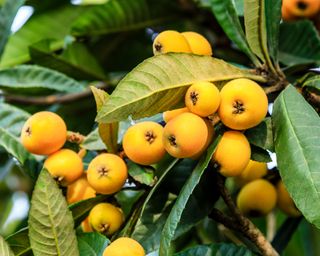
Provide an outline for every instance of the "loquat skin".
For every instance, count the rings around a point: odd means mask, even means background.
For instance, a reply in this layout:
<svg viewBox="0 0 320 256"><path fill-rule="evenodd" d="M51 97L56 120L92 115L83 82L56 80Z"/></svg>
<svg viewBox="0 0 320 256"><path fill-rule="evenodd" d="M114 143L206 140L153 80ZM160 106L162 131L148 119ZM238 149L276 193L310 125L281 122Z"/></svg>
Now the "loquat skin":
<svg viewBox="0 0 320 256"><path fill-rule="evenodd" d="M258 217L266 215L272 211L276 205L277 199L277 193L275 187L269 182L265 180L261 179L257 179L246 184L240 191L237 198L237 205L240 211L245 215L252 217Z"/></svg>
<svg viewBox="0 0 320 256"><path fill-rule="evenodd" d="M174 157L179 158L185 158L194 156L202 150L206 143L208 135L208 129L206 124L204 120L200 117L192 113L182 113L168 122L164 128L163 139L163 143L165 148L168 153Z"/></svg>
<svg viewBox="0 0 320 256"><path fill-rule="evenodd" d="M191 50L189 45L185 37L178 32L173 30L167 30L158 34L154 40L153 45L153 51L154 55L171 52L176 52L191 53Z"/></svg>
<svg viewBox="0 0 320 256"><path fill-rule="evenodd" d="M188 89L185 95L185 104L189 110L189 111L202 117L205 117L215 113L219 107L220 103L220 93L217 87L211 82L201 81L202 82L197 82L191 85Z"/></svg>
<svg viewBox="0 0 320 256"><path fill-rule="evenodd" d="M21 133L21 141L23 146L31 153L39 155L49 155L57 151L65 144L67 137L67 128L65 123L63 119L58 115L52 112L42 111L43 112L38 112L33 115L27 120L23 126Z"/></svg>
<svg viewBox="0 0 320 256"><path fill-rule="evenodd" d="M163 143L162 139L163 133L163 128L159 123L148 121L144 122L138 123L128 128L128 129L124 135L122 144L125 153L128 158L134 162L140 164L145 165L149 165L159 162L166 152Z"/></svg>
<svg viewBox="0 0 320 256"><path fill-rule="evenodd" d="M76 202L87 199L92 198L96 196L96 192L90 185L87 180L87 176L86 173L83 173L82 176L72 183L67 187L67 194L66 196L68 204L76 203Z"/></svg>
<svg viewBox="0 0 320 256"><path fill-rule="evenodd" d="M277 184L276 189L277 187L277 204L278 208L282 211L287 215L291 217L297 217L301 216L301 213L296 206L290 195L285 187L283 182L280 180Z"/></svg>
<svg viewBox="0 0 320 256"><path fill-rule="evenodd" d="M250 160L248 164L238 177L236 177L236 181L239 186L242 186L251 181L261 178L266 175L268 171L267 167L267 163L254 161L255 160Z"/></svg>
<svg viewBox="0 0 320 256"><path fill-rule="evenodd" d="M219 171L223 176L228 177L232 177L239 176L248 164L250 159L251 154L251 150L250 145L245 135L238 131L226 131L223 135L217 146L216 150L213 156L213 161L219 165Z"/></svg>
<svg viewBox="0 0 320 256"><path fill-rule="evenodd" d="M286 5L282 4L281 12L282 14L282 19L285 21L293 21L297 19L297 17L292 14Z"/></svg>
<svg viewBox="0 0 320 256"><path fill-rule="evenodd" d="M44 162L44 166L53 177L63 186L68 186L80 177L83 173L83 165L82 160L77 153L69 149L62 149L50 155Z"/></svg>
<svg viewBox="0 0 320 256"><path fill-rule="evenodd" d="M225 84L225 85L220 92L221 97L221 101L220 106L218 112L220 118L223 124L235 130L243 130L251 128L259 124L263 120L267 113L268 107L268 99L263 89L255 82L251 80L243 78L235 79Z"/></svg>
<svg viewBox="0 0 320 256"><path fill-rule="evenodd" d="M282 9L286 11L290 16L300 18L310 18L314 16L319 12L320 8L320 1L318 0L283 0L282 5Z"/></svg>
<svg viewBox="0 0 320 256"><path fill-rule="evenodd" d="M211 56L212 54L212 48L210 44L206 38L200 34L195 32L189 31L181 33L186 39L191 49L192 53L200 55L206 55Z"/></svg>
<svg viewBox="0 0 320 256"><path fill-rule="evenodd" d="M182 107L184 108L180 108L167 111L163 112L163 120L167 123L172 119L180 114L184 113L189 112L189 109L186 107Z"/></svg>
<svg viewBox="0 0 320 256"><path fill-rule="evenodd" d="M214 127L209 120L205 119L204 120L205 122L207 127L208 133L207 139L205 144L201 150L196 155L189 157L195 160L199 159L206 150L212 141L214 137L215 134Z"/></svg>
<svg viewBox="0 0 320 256"><path fill-rule="evenodd" d="M109 203L99 203L92 208L89 214L89 222L91 227L96 231L105 235L109 236L113 234L117 231L118 231L124 221L124 217L123 213L121 209Z"/></svg>
<svg viewBox="0 0 320 256"><path fill-rule="evenodd" d="M120 237L112 242L110 245L108 245L104 251L103 256L145 256L145 252L142 246L135 240L131 238L125 237Z"/></svg>
<svg viewBox="0 0 320 256"><path fill-rule="evenodd" d="M83 221L81 223L81 228L83 232L92 232L94 231L91 226L89 222L89 217L88 217Z"/></svg>
<svg viewBox="0 0 320 256"><path fill-rule="evenodd" d="M87 178L90 185L97 193L106 194L112 194L120 190L124 184L128 176L128 172L127 167L123 159L118 156L114 154L107 153L103 153L95 157L89 164L87 172Z"/></svg>

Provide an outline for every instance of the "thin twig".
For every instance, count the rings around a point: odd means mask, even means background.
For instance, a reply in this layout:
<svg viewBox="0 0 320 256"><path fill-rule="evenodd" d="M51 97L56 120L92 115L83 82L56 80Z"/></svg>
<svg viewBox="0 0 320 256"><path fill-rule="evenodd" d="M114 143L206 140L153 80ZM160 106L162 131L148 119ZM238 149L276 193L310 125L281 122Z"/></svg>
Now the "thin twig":
<svg viewBox="0 0 320 256"><path fill-rule="evenodd" d="M285 88L285 83L284 85L283 81L280 81L275 84L271 86L267 87L264 88L264 90L267 95L275 92L280 91Z"/></svg>
<svg viewBox="0 0 320 256"><path fill-rule="evenodd" d="M17 104L32 105L49 105L66 103L75 101L91 96L92 92L89 88L85 90L85 91L77 93L73 93L64 95L53 95L37 97L23 96L22 95L4 94L0 95L4 97L6 102L9 103ZM101 83L96 86L96 87L100 89L104 89L108 87L105 83Z"/></svg>

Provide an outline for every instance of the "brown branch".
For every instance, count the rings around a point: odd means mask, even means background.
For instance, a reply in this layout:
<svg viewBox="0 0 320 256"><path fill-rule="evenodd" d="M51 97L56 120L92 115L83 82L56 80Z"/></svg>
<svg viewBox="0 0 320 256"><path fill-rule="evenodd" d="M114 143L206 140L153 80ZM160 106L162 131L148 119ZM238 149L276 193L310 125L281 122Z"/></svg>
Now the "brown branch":
<svg viewBox="0 0 320 256"><path fill-rule="evenodd" d="M245 237L254 243L263 255L268 256L277 256L279 255L265 237L259 229L248 219L242 215L242 214L236 206L231 196L228 191L224 185L224 178L220 175L218 179L217 183L221 196L228 207L231 213L232 217L227 216L220 211L215 209L210 213L209 217L211 217L222 224L231 229L239 232Z"/></svg>
<svg viewBox="0 0 320 256"><path fill-rule="evenodd" d="M282 82L284 81L280 81L275 84L271 86L267 87L264 88L264 90L267 95L275 92L280 91L286 87L286 83Z"/></svg>
<svg viewBox="0 0 320 256"><path fill-rule="evenodd" d="M75 101L88 97L92 95L90 88L89 88L85 90L85 91L77 93L73 93L64 95L53 95L37 97L24 96L20 95L2 94L2 95L7 103L19 104L32 105L49 105L66 103ZM108 87L105 83L101 83L96 86L96 87L100 89L104 89Z"/></svg>

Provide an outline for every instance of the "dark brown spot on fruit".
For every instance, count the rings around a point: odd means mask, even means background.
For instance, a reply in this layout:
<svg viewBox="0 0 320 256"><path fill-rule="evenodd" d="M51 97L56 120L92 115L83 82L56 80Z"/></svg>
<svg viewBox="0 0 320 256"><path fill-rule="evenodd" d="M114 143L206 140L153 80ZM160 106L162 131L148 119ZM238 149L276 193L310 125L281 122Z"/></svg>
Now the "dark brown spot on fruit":
<svg viewBox="0 0 320 256"><path fill-rule="evenodd" d="M155 134L151 131L147 131L145 134L145 136L146 140L150 143L148 144L152 144L156 138Z"/></svg>
<svg viewBox="0 0 320 256"><path fill-rule="evenodd" d="M170 135L168 138L169 141L171 146L175 146L176 147L177 146L176 139L174 135Z"/></svg>
<svg viewBox="0 0 320 256"><path fill-rule="evenodd" d="M193 105L195 106L197 102L199 97L198 98L199 94L197 92L193 91L190 93L190 98L192 102Z"/></svg>
<svg viewBox="0 0 320 256"><path fill-rule="evenodd" d="M105 166L102 166L98 168L98 173L100 176L100 178L104 176L106 176L109 171Z"/></svg>
<svg viewBox="0 0 320 256"><path fill-rule="evenodd" d="M298 9L302 10L306 10L308 8L308 4L303 1L298 1L297 4Z"/></svg>
<svg viewBox="0 0 320 256"><path fill-rule="evenodd" d="M28 136L31 136L31 128L28 126L25 131Z"/></svg>
<svg viewBox="0 0 320 256"><path fill-rule="evenodd" d="M245 110L244 103L243 105L242 101L238 100L236 100L233 105L234 110L233 113L234 114L240 114L244 112Z"/></svg>
<svg viewBox="0 0 320 256"><path fill-rule="evenodd" d="M99 229L101 233L106 234L108 232L110 225L108 224L100 224L100 225Z"/></svg>
<svg viewBox="0 0 320 256"><path fill-rule="evenodd" d="M159 52L163 51L162 50L162 45L158 42L154 44L156 45L154 46L156 51Z"/></svg>

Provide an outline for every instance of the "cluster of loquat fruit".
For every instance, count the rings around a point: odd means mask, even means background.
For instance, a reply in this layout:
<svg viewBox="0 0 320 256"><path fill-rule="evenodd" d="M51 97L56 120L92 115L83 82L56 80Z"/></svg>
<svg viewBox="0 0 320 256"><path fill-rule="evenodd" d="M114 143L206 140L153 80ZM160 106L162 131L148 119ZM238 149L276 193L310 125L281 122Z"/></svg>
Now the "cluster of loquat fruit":
<svg viewBox="0 0 320 256"><path fill-rule="evenodd" d="M282 16L283 20L288 21L296 20L306 18L310 19L315 17L320 14L320 1L318 0L283 0L282 3Z"/></svg>
<svg viewBox="0 0 320 256"><path fill-rule="evenodd" d="M82 158L79 150L79 154L70 149L62 148L67 140L67 128L63 119L58 115L52 112L44 111L33 114L26 122L22 128L21 137L21 141L23 145L30 153L48 156L44 162L44 166L56 181L62 186L67 187L66 199L69 204L95 197L97 193L102 194L112 194L117 192L123 187L128 175L127 166L124 160L116 154L104 153L98 155L89 163L87 172L84 172ZM120 228L124 221L124 214L120 208L110 203L99 203L92 208L87 219L82 222L81 226L84 232L96 231L104 234L110 236L116 232ZM121 237L111 243L105 250L103 256L124 256L128 255L141 256L145 255L144 249L138 242L130 238Z"/></svg>
<svg viewBox="0 0 320 256"><path fill-rule="evenodd" d="M290 196L281 180L275 185L263 178L267 173L267 164L251 160L251 150L249 142L242 132L257 125L263 120L267 113L268 105L268 99L262 88L255 82L248 79L240 78L227 82L220 91L213 83L205 81L196 82L189 87L185 95L185 107L169 111L163 112L163 118L166 123L162 131L162 127L156 123L157 129L152 130L151 123L140 123L128 129L128 139L123 141L124 151L131 160L141 164L154 164L143 159L151 159L157 162L166 152L177 158L199 158L214 138L214 128L211 121L219 119L228 129L223 135L217 147L212 160L219 170L220 174L226 177L235 177L238 184L241 188L237 198L237 205L241 212L248 216L262 216L267 214L277 206L289 216L296 217L301 215ZM169 52L190 52L201 55L212 55L212 50L209 42L201 35L194 32L188 32L180 33L176 31L169 30L161 33L155 38L153 45L154 55ZM158 155L157 159L152 159L149 155L141 156L137 159L135 153L139 147L145 149L139 141L135 149L131 143L134 129L136 131L135 136L143 138L143 133L146 139L152 134L152 142L147 139L148 143L158 142L153 147L158 149L151 150L152 146L147 144L149 154Z"/></svg>
<svg viewBox="0 0 320 256"><path fill-rule="evenodd" d="M206 81L196 81L186 91L184 100L185 107L169 111L163 112L164 126L156 122L146 121L137 123L128 128L123 137L122 144L124 154L101 153L92 159L86 172L83 167L82 154L63 147L67 139L67 128L63 119L55 113L44 111L32 115L23 126L21 134L21 141L23 145L30 153L47 156L44 166L52 176L62 186L67 187L66 197L69 204L94 197L98 194L111 195L121 190L128 177L128 169L124 158L129 158L132 162L142 165L151 165L160 161L166 153L176 158L189 158L198 159L205 151L215 137L215 128L212 120L220 120L226 128L212 158L212 162L224 177L237 177L237 182L243 186L238 194L237 205L244 214L253 215L261 215L266 214L274 208L277 200L280 208L290 216L297 216L301 213L295 208L294 204L282 182L278 182L277 189L269 182L262 178L267 172L266 164L250 160L251 154L250 145L243 131L259 124L267 114L268 100L264 90L254 81L243 78L238 78L227 82L220 91L214 83ZM153 49L155 55L170 52L184 52L212 56L212 47L205 37L195 32L188 32L180 33L171 29L160 33L154 40ZM92 208L87 219L82 222L81 226L84 232L96 231L105 235L110 236L120 229L125 219L121 208L108 202L104 202L96 205ZM104 256L145 256L144 249L138 242L130 238L121 237L112 242L104 251Z"/></svg>

